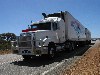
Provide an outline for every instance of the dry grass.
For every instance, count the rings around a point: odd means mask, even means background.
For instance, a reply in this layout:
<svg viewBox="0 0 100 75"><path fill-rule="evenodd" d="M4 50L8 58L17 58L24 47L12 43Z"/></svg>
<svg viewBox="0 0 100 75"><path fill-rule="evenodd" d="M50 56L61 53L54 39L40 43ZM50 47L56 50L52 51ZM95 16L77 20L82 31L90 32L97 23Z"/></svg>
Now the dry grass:
<svg viewBox="0 0 100 75"><path fill-rule="evenodd" d="M12 50L0 50L0 55L8 54L12 53Z"/></svg>
<svg viewBox="0 0 100 75"><path fill-rule="evenodd" d="M70 67L70 69L67 69L63 72L64 73L59 75L100 75L100 41L98 42L91 48L83 55L82 59L81 59L75 63L75 64Z"/></svg>

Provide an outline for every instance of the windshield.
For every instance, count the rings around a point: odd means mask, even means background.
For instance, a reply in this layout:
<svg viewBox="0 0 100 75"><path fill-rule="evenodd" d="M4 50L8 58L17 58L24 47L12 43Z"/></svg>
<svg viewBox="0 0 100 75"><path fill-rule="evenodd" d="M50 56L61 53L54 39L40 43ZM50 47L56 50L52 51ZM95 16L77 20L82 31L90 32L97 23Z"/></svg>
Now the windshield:
<svg viewBox="0 0 100 75"><path fill-rule="evenodd" d="M35 24L31 25L31 29L42 30L51 30L51 22L45 22L47 23L43 23Z"/></svg>

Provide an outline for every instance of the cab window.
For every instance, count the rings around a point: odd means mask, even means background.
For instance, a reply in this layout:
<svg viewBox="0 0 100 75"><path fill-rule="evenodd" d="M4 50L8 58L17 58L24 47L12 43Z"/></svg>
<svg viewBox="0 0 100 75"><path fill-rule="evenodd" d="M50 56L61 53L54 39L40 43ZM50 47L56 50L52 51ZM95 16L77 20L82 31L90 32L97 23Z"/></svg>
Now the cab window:
<svg viewBox="0 0 100 75"><path fill-rule="evenodd" d="M52 26L53 28L53 30L57 30L58 26L57 28L57 23L54 22Z"/></svg>

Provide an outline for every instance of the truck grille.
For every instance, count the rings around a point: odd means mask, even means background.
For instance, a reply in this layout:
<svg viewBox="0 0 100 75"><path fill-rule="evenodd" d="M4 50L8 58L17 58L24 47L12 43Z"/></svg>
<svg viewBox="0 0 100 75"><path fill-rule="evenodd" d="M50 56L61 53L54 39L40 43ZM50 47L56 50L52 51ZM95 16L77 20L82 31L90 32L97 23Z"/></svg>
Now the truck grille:
<svg viewBox="0 0 100 75"><path fill-rule="evenodd" d="M19 47L32 47L31 42L31 36L20 36L19 43Z"/></svg>
<svg viewBox="0 0 100 75"><path fill-rule="evenodd" d="M31 36L21 36L20 39L20 41L30 41L31 40Z"/></svg>
<svg viewBox="0 0 100 75"><path fill-rule="evenodd" d="M19 42L19 47L32 47L31 42L32 41L29 41L25 42Z"/></svg>

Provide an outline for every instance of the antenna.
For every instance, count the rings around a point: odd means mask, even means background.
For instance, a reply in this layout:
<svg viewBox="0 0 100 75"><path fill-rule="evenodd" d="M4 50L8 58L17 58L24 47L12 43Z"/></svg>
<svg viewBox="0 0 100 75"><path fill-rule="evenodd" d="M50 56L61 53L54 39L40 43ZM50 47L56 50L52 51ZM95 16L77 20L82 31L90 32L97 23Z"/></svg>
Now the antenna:
<svg viewBox="0 0 100 75"><path fill-rule="evenodd" d="M30 29L30 26L28 24L28 29Z"/></svg>

